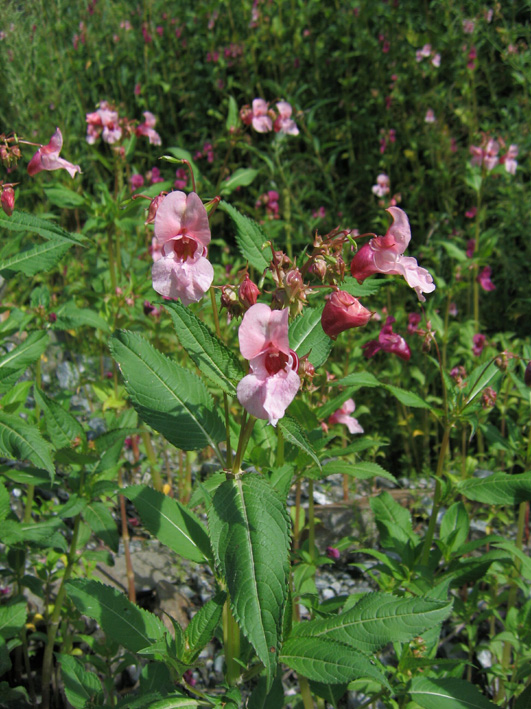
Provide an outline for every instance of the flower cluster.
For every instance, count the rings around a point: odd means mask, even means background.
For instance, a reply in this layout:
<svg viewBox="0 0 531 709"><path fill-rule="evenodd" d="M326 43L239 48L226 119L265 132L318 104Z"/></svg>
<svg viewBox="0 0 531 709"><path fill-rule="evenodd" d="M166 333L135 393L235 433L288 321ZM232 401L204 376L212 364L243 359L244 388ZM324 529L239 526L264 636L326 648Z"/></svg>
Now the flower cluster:
<svg viewBox="0 0 531 709"><path fill-rule="evenodd" d="M422 48L416 51L416 59L417 63L421 62L425 59L431 58L431 62L434 67L439 67L441 62L441 58L440 54L435 52L432 48L430 44L425 44Z"/></svg>
<svg viewBox="0 0 531 709"><path fill-rule="evenodd" d="M292 118L292 107L287 101L279 101L276 105L276 111L270 108L268 102L261 98L255 98L252 103L252 107L246 105L240 111L240 117L245 125L251 125L256 132L265 133L273 131L295 136L299 134L299 130L295 122Z"/></svg>
<svg viewBox="0 0 531 709"><path fill-rule="evenodd" d="M120 141L122 137L134 134L138 136L146 136L149 140L150 144L157 145L161 145L161 139L158 133L154 129L157 119L151 112L147 111L143 113L144 117L144 121L134 128L134 123L128 119L120 116L114 107L106 101L101 101L96 111L91 113L86 114L87 132L86 140L89 144L93 144L101 137L103 141L109 144L114 144Z"/></svg>
<svg viewBox="0 0 531 709"><path fill-rule="evenodd" d="M279 219L279 193L274 190L269 190L269 191L260 195L255 204L255 208L258 209L263 206L266 208L266 215L268 219Z"/></svg>
<svg viewBox="0 0 531 709"><path fill-rule="evenodd" d="M509 145L508 149L503 155L499 155L500 148L505 149L505 142L501 139L496 140L483 133L483 137L480 146L470 146L471 160L471 164L476 166L483 167L488 171L492 170L499 164L503 164L508 173L514 175L516 172L517 166L518 146L514 144Z"/></svg>

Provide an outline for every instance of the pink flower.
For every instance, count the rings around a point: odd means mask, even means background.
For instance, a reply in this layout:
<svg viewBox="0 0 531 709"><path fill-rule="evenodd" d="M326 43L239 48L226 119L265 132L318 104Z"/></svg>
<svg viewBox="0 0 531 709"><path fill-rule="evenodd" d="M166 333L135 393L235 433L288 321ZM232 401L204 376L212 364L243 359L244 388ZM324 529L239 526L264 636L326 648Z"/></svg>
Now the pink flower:
<svg viewBox="0 0 531 709"><path fill-rule="evenodd" d="M140 174L134 173L136 174L132 174L130 180L131 188L133 191L143 187L144 183L144 177Z"/></svg>
<svg viewBox="0 0 531 709"><path fill-rule="evenodd" d="M419 313L410 313L408 316L408 323L407 330L408 334L413 334L417 332L420 323L422 319L422 315Z"/></svg>
<svg viewBox="0 0 531 709"><path fill-rule="evenodd" d="M373 238L358 251L351 264L351 275L361 283L369 276L378 273L384 273L403 276L410 287L416 291L419 300L426 302L423 293L431 293L435 288L431 274L425 269L419 266L415 258L402 256L411 239L410 225L407 216L403 210L397 207L390 207L387 211L393 217L393 222L384 236L378 236Z"/></svg>
<svg viewBox="0 0 531 709"><path fill-rule="evenodd" d="M144 123L138 125L135 132L137 136L147 136L151 145L161 145L161 139L158 133L154 129L157 119L151 112L145 111L143 114L145 119Z"/></svg>
<svg viewBox="0 0 531 709"><path fill-rule="evenodd" d="M102 101L96 111L92 113L86 114L87 130L87 142L93 145L101 133L104 141L110 144L117 142L122 136L122 129L119 124L118 113L110 108L108 102Z"/></svg>
<svg viewBox="0 0 531 709"><path fill-rule="evenodd" d="M475 217L477 213L477 208L474 206L470 208L465 212L465 217L471 219L475 218Z"/></svg>
<svg viewBox="0 0 531 709"><path fill-rule="evenodd" d="M433 109L429 108L427 111L424 119L426 123L432 123L436 122L436 118Z"/></svg>
<svg viewBox="0 0 531 709"><path fill-rule="evenodd" d="M353 399L348 399L342 406L342 407L332 414L329 418L328 425L339 424L345 424L351 434L360 433L358 434L364 433L364 430L357 420L351 415L355 410L355 403Z"/></svg>
<svg viewBox="0 0 531 709"><path fill-rule="evenodd" d="M251 122L253 127L257 132L262 133L270 132L273 128L272 118L268 115L269 105L264 99L257 98L252 101L252 115Z"/></svg>
<svg viewBox="0 0 531 709"><path fill-rule="evenodd" d="M383 174L378 175L376 179L377 184L372 187L372 193L381 198L390 192L390 179L386 174L382 173Z"/></svg>
<svg viewBox="0 0 531 709"><path fill-rule="evenodd" d="M292 113L292 107L287 101L281 101L276 104L279 115L274 124L274 128L275 132L280 132L291 135L299 135L299 130L294 121L291 117ZM253 106L254 108L254 101Z"/></svg>
<svg viewBox="0 0 531 709"><path fill-rule="evenodd" d="M396 321L392 316L389 316L380 332L377 340L373 340L368 342L362 346L366 358L371 358L377 354L380 350L390 353L395 354L405 361L409 360L411 356L410 348L404 338L398 334L393 332L392 324Z"/></svg>
<svg viewBox="0 0 531 709"><path fill-rule="evenodd" d="M3 187L0 184L0 203L3 210L7 216L11 216L14 210L15 204L15 194L13 189L11 186Z"/></svg>
<svg viewBox="0 0 531 709"><path fill-rule="evenodd" d="M485 266L485 268L481 271L477 277L477 280L481 287L485 291L492 291L496 289L496 287L491 280L490 275L491 277L492 270L490 266Z"/></svg>
<svg viewBox="0 0 531 709"><path fill-rule="evenodd" d="M326 548L326 553L327 557L333 560L337 561L340 557L340 550L334 547L330 546Z"/></svg>
<svg viewBox="0 0 531 709"><path fill-rule="evenodd" d="M475 21L472 19L465 19L462 24L463 28L463 32L466 34L473 34L475 27Z"/></svg>
<svg viewBox="0 0 531 709"><path fill-rule="evenodd" d="M63 142L61 131L58 127L47 145L41 146L32 158L27 168L28 175L32 176L43 170L50 171L60 169L66 169L73 179L77 172L81 173L81 169L79 165L74 165L58 156L62 148Z"/></svg>
<svg viewBox="0 0 531 709"><path fill-rule="evenodd" d="M174 187L178 190L183 190L186 186L188 182L188 171L184 168L178 168L176 171L176 179L174 183Z"/></svg>
<svg viewBox="0 0 531 709"><path fill-rule="evenodd" d="M441 55L438 53L436 53L432 58L431 63L432 61L432 65L438 68L439 66L440 68L441 60Z"/></svg>
<svg viewBox="0 0 531 709"><path fill-rule="evenodd" d="M161 249L161 257L154 264L152 268L153 288L160 294L173 299L180 298L184 306L200 300L212 284L214 273L212 266L206 257L208 245L211 239L208 217L205 207L196 193L185 194L179 191L175 191L165 196L157 210L154 223L154 234Z"/></svg>
<svg viewBox="0 0 531 709"><path fill-rule="evenodd" d="M355 297L344 291L335 291L329 297L324 307L321 319L321 324L324 332L334 340L340 333L349 329L366 325L372 316L372 313L359 302Z"/></svg>
<svg viewBox="0 0 531 709"><path fill-rule="evenodd" d="M486 343L486 336L482 334L478 333L473 336L473 346L472 351L474 356L479 356L482 352Z"/></svg>
<svg viewBox="0 0 531 709"><path fill-rule="evenodd" d="M511 144L508 149L507 153L500 158L500 164L505 164L506 171L510 174L515 175L517 167L517 163L516 158L518 155L519 150L517 145Z"/></svg>
<svg viewBox="0 0 531 709"><path fill-rule="evenodd" d="M297 355L289 348L288 329L288 309L272 311L267 304L255 304L245 314L239 329L240 350L243 357L249 360L250 373L239 382L237 389L237 398L248 413L258 418L268 420L274 427L284 415L286 409L292 401L300 387L300 379L297 373L298 363Z"/></svg>
<svg viewBox="0 0 531 709"><path fill-rule="evenodd" d="M150 181L151 184L156 184L164 181L164 179L161 175L160 173L160 169L158 167L154 166L148 174Z"/></svg>

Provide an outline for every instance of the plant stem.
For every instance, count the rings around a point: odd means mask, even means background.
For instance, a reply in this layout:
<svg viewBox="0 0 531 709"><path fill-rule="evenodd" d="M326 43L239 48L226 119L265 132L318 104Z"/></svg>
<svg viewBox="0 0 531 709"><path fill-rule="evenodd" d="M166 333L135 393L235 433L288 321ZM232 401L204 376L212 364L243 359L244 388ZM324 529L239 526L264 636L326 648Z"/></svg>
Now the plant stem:
<svg viewBox="0 0 531 709"><path fill-rule="evenodd" d="M53 654L55 641L60 622L62 606L66 593L66 585L71 575L74 565L77 561L77 545L81 520L81 516L79 513L75 519L73 533L66 565L54 606L48 625L47 643L44 652L42 668L42 702L41 709L50 709L50 689L53 665Z"/></svg>
<svg viewBox="0 0 531 709"><path fill-rule="evenodd" d="M421 565L427 565L429 558L430 551L435 529L440 504L442 487L441 482L446 454L448 448L450 433L450 425L446 423L439 453L436 475L436 482L433 500L432 510L422 552L421 561Z"/></svg>
<svg viewBox="0 0 531 709"><path fill-rule="evenodd" d="M310 689L309 682L307 678L299 675L298 677L301 696L303 701L304 709L314 709L315 706L313 700Z"/></svg>
<svg viewBox="0 0 531 709"><path fill-rule="evenodd" d="M125 499L123 495L119 494L119 500L121 516L122 530L122 538L124 550L126 569L126 573L128 584L128 594L129 600L136 605L136 595L134 571L133 569L129 543L130 539L128 530L126 510ZM122 473L121 468L118 473L118 484L120 488L123 486Z"/></svg>
<svg viewBox="0 0 531 709"><path fill-rule="evenodd" d="M239 628L234 618L230 608L230 600L227 596L223 610L223 630L224 648L226 667L226 680L229 685L235 684L241 672L241 667L237 661L240 653L240 633Z"/></svg>
<svg viewBox="0 0 531 709"><path fill-rule="evenodd" d="M308 508L308 529L309 537L308 535L309 553L313 562L315 559L315 527L314 504L314 481L310 478L308 482L309 505Z"/></svg>

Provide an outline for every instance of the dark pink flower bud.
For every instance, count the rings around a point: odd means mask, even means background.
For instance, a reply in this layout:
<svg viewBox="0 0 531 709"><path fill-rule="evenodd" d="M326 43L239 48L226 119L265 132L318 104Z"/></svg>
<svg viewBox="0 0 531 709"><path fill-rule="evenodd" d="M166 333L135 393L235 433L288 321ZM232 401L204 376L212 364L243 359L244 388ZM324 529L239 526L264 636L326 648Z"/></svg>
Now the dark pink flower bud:
<svg viewBox="0 0 531 709"><path fill-rule="evenodd" d="M1 193L0 199L1 205L3 210L7 216L11 216L14 210L15 204L15 195L14 191L12 187L5 187Z"/></svg>
<svg viewBox="0 0 531 709"><path fill-rule="evenodd" d="M491 387L487 387L482 393L482 406L484 409L491 408L495 405L497 397L497 392Z"/></svg>
<svg viewBox="0 0 531 709"><path fill-rule="evenodd" d="M241 303L247 310L249 308L256 303L260 292L256 284L250 280L250 279L247 273L244 280L241 284L238 291L238 296Z"/></svg>
<svg viewBox="0 0 531 709"><path fill-rule="evenodd" d="M150 204L148 211L148 216L145 225L149 224L154 223L157 211L166 195L166 193L162 192L153 199Z"/></svg>
<svg viewBox="0 0 531 709"><path fill-rule="evenodd" d="M336 561L339 560L340 556L340 552L337 548L330 546L326 548L326 555L331 559Z"/></svg>
<svg viewBox="0 0 531 709"><path fill-rule="evenodd" d="M472 351L474 356L478 356L481 354L486 343L486 336L482 334L478 333L473 336L473 346Z"/></svg>
<svg viewBox="0 0 531 709"><path fill-rule="evenodd" d="M335 291L329 298L324 308L322 315L321 322L324 331L330 338L334 339L342 332L349 329L366 325L372 316L372 313L361 304L355 297L344 291Z"/></svg>
<svg viewBox="0 0 531 709"><path fill-rule="evenodd" d="M485 291L492 291L496 289L496 287L493 283L490 277L492 270L490 266L486 266L477 276L477 280L481 287Z"/></svg>
<svg viewBox="0 0 531 709"><path fill-rule="evenodd" d="M48 316L48 321L53 324L54 323L57 321L57 316L55 312L51 312Z"/></svg>

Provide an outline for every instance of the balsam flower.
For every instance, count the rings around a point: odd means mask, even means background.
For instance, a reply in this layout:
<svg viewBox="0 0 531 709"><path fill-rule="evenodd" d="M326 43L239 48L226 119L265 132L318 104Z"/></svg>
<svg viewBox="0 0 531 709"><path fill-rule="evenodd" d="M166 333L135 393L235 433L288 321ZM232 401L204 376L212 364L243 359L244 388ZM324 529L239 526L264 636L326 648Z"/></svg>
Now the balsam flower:
<svg viewBox="0 0 531 709"><path fill-rule="evenodd" d="M424 302L425 298L422 294L431 292L436 289L431 274L425 269L419 266L414 257L407 257L403 255L411 239L410 225L407 216L403 210L397 207L391 207L386 210L393 218L393 222L384 236L377 236L373 238L358 251L351 264L351 275L361 283L369 276L378 273L385 273L395 275L402 275L410 286L416 291L419 299Z"/></svg>
<svg viewBox="0 0 531 709"><path fill-rule="evenodd" d="M492 281L491 276L492 270L490 266L485 266L482 270L477 276L477 280L481 287L485 291L492 291L496 289L496 287Z"/></svg>
<svg viewBox="0 0 531 709"><path fill-rule="evenodd" d="M89 144L94 144L99 135L102 134L102 139L111 145L121 139L122 135L122 129L119 123L118 113L110 108L108 102L102 101L96 111L86 115L87 129L87 135L86 139Z"/></svg>
<svg viewBox="0 0 531 709"><path fill-rule="evenodd" d="M300 386L300 379L297 373L298 365L297 355L289 348L288 329L289 310L272 310L267 304L257 303L246 312L239 329L240 350L243 357L249 361L250 373L239 382L237 389L237 398L246 411L257 418L267 420L274 426L284 416L286 409L294 398Z"/></svg>
<svg viewBox="0 0 531 709"><path fill-rule="evenodd" d="M153 288L161 295L172 299L180 298L184 306L200 300L212 284L214 273L213 268L206 256L211 237L206 209L196 193L185 194L179 191L174 191L164 197L157 210L154 222L154 234L160 249L160 257L152 266Z"/></svg>
<svg viewBox="0 0 531 709"><path fill-rule="evenodd" d="M73 179L77 172L81 173L81 169L79 165L75 165L59 157L62 148L63 142L61 131L58 127L47 145L42 145L33 156L27 168L28 175L32 176L43 170L50 171L61 169L65 169Z"/></svg>
<svg viewBox="0 0 531 709"><path fill-rule="evenodd" d="M351 416L355 410L355 402L351 397L336 411L329 417L328 423L329 425L338 424L345 424L351 434L359 434L364 433L364 430L355 417Z"/></svg>
<svg viewBox="0 0 531 709"><path fill-rule="evenodd" d="M147 137L151 145L161 145L161 139L159 134L154 129L157 119L151 112L147 111L143 113L145 121L139 125L138 125L135 132L137 136L143 136Z"/></svg>
<svg viewBox="0 0 531 709"><path fill-rule="evenodd" d="M279 101L276 105L279 114L274 123L274 128L275 132L281 132L290 135L299 135L299 130L294 120L291 118L292 114L292 107L287 101Z"/></svg>
<svg viewBox="0 0 531 709"><path fill-rule="evenodd" d="M377 340L373 340L368 342L362 346L366 358L371 358L377 354L380 350L390 353L395 354L403 360L408 361L412 355L410 349L404 338L398 334L393 332L393 324L396 320L391 316L389 316L379 335Z"/></svg>
<svg viewBox="0 0 531 709"><path fill-rule="evenodd" d="M376 185L372 185L372 193L381 198L390 192L390 179L386 174L382 173L383 174L378 175L376 181Z"/></svg>
<svg viewBox="0 0 531 709"><path fill-rule="evenodd" d="M373 313L363 306L356 298L345 291L336 291L331 294L326 303L321 318L321 324L324 332L330 337L334 339L342 332L349 329L366 325Z"/></svg>

